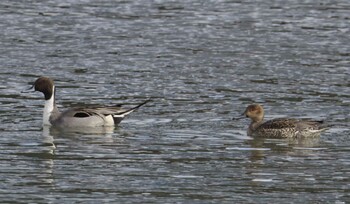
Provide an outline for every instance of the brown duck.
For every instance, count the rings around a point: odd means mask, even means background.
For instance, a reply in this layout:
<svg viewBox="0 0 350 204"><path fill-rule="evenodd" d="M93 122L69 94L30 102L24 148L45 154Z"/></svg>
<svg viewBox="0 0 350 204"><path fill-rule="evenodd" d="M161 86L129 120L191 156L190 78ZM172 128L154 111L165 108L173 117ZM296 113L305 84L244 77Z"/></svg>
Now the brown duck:
<svg viewBox="0 0 350 204"><path fill-rule="evenodd" d="M262 106L258 104L252 104L254 105L249 105L246 109L243 114L247 117L251 119L251 122L247 131L248 136L260 137L277 138L307 137L315 137L320 135L324 130L328 129L323 123L323 121L309 120L304 119L284 118L278 118L266 121L264 121L264 110Z"/></svg>

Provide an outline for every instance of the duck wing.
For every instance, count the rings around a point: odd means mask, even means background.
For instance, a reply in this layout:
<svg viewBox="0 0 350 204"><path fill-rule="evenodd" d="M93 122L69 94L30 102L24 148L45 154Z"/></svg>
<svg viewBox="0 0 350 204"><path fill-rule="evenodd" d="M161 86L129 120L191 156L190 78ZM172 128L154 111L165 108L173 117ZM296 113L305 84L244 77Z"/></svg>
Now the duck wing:
<svg viewBox="0 0 350 204"><path fill-rule="evenodd" d="M65 110L67 111L62 112L61 117L70 117L81 118L85 118L93 116L97 116L102 117L106 115L105 113L107 112L103 111L98 110L100 109L94 108L85 108L80 107L76 108L72 108Z"/></svg>
<svg viewBox="0 0 350 204"><path fill-rule="evenodd" d="M275 119L269 120L261 124L258 128L271 129L275 129L292 128L296 128L296 126L299 120L291 118L277 118Z"/></svg>
<svg viewBox="0 0 350 204"><path fill-rule="evenodd" d="M278 129L293 129L297 131L319 130L321 130L327 129L327 126L323 125L324 121L311 120L307 119L284 118L276 118L278 119L273 119L265 122L260 125L257 129L271 129L269 130Z"/></svg>
<svg viewBox="0 0 350 204"><path fill-rule="evenodd" d="M128 114L132 112L150 101L151 100L146 100L146 101L136 106L129 109L123 109L120 105L104 107L96 107L98 106L90 107L83 107L71 108L63 112L62 115L64 117L69 117L84 118L94 116L98 116L102 117L102 118L106 116L111 115L114 117L123 117Z"/></svg>

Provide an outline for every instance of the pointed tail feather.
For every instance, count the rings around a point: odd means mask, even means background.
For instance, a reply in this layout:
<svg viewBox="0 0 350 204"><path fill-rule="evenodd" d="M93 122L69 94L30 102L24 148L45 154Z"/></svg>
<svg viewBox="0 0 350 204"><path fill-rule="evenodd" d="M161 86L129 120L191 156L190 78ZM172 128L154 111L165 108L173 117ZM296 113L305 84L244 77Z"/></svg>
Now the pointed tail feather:
<svg viewBox="0 0 350 204"><path fill-rule="evenodd" d="M134 107L124 111L117 114L113 115L113 117L117 117L118 118L123 117L129 114L140 107L151 101L151 99L149 99L145 101L138 105Z"/></svg>
<svg viewBox="0 0 350 204"><path fill-rule="evenodd" d="M326 131L327 130L332 129L330 128L334 125L330 124L325 124L324 121L316 121L319 122L318 128L317 131L322 132Z"/></svg>
<svg viewBox="0 0 350 204"><path fill-rule="evenodd" d="M318 130L321 132L327 131L327 130L331 129L331 126L327 125L329 126L322 125L324 126L320 126Z"/></svg>

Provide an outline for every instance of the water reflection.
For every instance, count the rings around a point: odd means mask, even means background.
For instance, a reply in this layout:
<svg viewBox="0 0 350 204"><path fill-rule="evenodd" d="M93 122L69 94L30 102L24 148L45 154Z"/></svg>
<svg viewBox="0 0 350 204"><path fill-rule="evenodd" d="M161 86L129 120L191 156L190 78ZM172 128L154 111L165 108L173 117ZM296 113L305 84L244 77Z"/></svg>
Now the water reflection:
<svg viewBox="0 0 350 204"><path fill-rule="evenodd" d="M10 154L2 160L2 171L7 173L5 178L0 173L0 179L6 178L6 189L10 192L14 190L12 194L10 194L16 198L20 198L22 194L28 193L33 191L33 188L44 189L54 187L55 178L54 180L55 156L56 146L54 142L54 138L47 131L43 131L34 136L36 138L22 138L20 143L9 143L7 149ZM21 187L21 190L16 188ZM25 136L29 137L29 134Z"/></svg>
<svg viewBox="0 0 350 204"><path fill-rule="evenodd" d="M120 129L113 126L108 127L79 127L71 128L63 127L65 128L59 127L44 127L43 132L61 143L63 142L66 145L68 145L77 150L82 151L87 148L90 149L96 148L95 152L104 151L99 147L105 145L107 146L122 145L125 143L125 136L129 136L133 134L123 130L118 130ZM84 155L78 155L77 154L77 158L81 156L83 159Z"/></svg>
<svg viewBox="0 0 350 204"><path fill-rule="evenodd" d="M289 138L279 139L259 138L255 138L252 140L248 140L247 143L254 148L268 148L272 150L282 152L288 150L289 150L294 147L303 148L315 148L319 146L320 138L320 137L306 137L302 138Z"/></svg>
<svg viewBox="0 0 350 204"><path fill-rule="evenodd" d="M70 136L89 135L102 135L106 136L110 135L114 132L115 128L114 126L91 127L76 127L72 128L68 127L57 127L51 126L53 127L48 126L44 126L43 132L47 132L55 136Z"/></svg>
<svg viewBox="0 0 350 204"><path fill-rule="evenodd" d="M246 142L251 148L251 155L250 157L252 161L255 161L263 159L269 154L265 151L271 151L277 153L282 153L282 155L295 154L302 155L304 154L305 156L316 151L320 150L319 145L320 147L320 137L311 137L309 138L295 138L277 139L255 138L251 140L247 140Z"/></svg>
<svg viewBox="0 0 350 204"><path fill-rule="evenodd" d="M308 137L310 138L304 137L306 138L292 138L278 139L260 138L256 138L247 141L252 147L257 148L268 148L272 150L278 151L282 151L285 150L285 147L290 147L309 148L317 147L320 141L320 137Z"/></svg>
<svg viewBox="0 0 350 204"><path fill-rule="evenodd" d="M54 176L53 174L55 153L56 149L56 145L55 145L53 136L49 134L49 131L44 128L42 132L42 143L45 147L45 151L41 154L44 154L50 157L46 157L48 158L42 160L43 165L40 165L43 167L41 175L46 175L37 180L40 181L45 184L48 184L53 185L54 183Z"/></svg>
<svg viewBox="0 0 350 204"><path fill-rule="evenodd" d="M0 111L1 148L0 201L43 203L110 202L137 203L311 203L344 202L348 200L349 174L349 53L349 1L343 0L320 4L316 1L199 1L152 1L147 4L140 0L110 1L77 1L61 4L48 1L22 1L3 0L0 4L2 39L0 43L1 58ZM41 130L42 97L33 100L17 94L39 75L48 75L60 81L59 104L69 105L73 103L112 104L117 100L133 102L135 98L150 96L159 99L152 108L143 109L124 121L121 127L110 130L59 130L52 128ZM252 103L268 104L276 115L305 116L326 118L342 129L333 129L319 138L288 141L250 138L245 135L246 122L224 122L223 118L230 118L232 113L242 113L242 107Z"/></svg>

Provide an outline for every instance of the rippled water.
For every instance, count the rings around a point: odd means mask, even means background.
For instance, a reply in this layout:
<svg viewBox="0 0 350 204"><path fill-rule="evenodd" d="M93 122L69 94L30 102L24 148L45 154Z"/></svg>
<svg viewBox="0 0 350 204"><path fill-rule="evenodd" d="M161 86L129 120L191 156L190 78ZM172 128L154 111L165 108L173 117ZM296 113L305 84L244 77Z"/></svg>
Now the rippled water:
<svg viewBox="0 0 350 204"><path fill-rule="evenodd" d="M4 202L59 203L68 202L173 203L346 203L350 201L349 117L350 113L350 39L349 2L345 0L327 1L231 1L227 0L207 1L174 1L156 0L94 1L90 0L62 1L22 1L2 0L0 4L0 79L0 123L1 137L0 200ZM128 107L151 97L154 101L128 117L116 129L102 129L65 131L41 127L43 96L37 93L21 93L41 74L55 78L59 108L84 104L104 104L125 103ZM295 140L254 139L246 136L247 120L234 121L230 119L238 115L251 103L264 104L268 118L287 116L323 119L334 127L319 138Z"/></svg>

